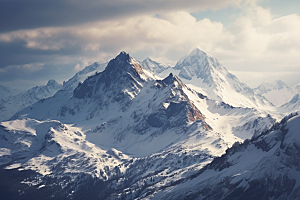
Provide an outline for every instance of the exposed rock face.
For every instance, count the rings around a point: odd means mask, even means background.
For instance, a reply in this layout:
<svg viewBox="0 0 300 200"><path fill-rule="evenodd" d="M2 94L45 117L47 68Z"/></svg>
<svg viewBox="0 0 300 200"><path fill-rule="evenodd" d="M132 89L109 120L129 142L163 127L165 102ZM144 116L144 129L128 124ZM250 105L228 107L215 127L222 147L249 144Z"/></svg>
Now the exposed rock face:
<svg viewBox="0 0 300 200"><path fill-rule="evenodd" d="M128 54L121 52L118 56L110 61L107 66L105 70L101 73L96 73L95 75L91 76L76 88L73 93L73 96L80 99L87 98L95 97L101 95L97 92L101 91L102 92L113 91L118 94L114 94L116 101L124 99L126 94L125 90L127 90L127 94L132 95L137 95L142 87L144 82L149 79L153 79L153 76L149 71L148 74L144 73L144 68Z"/></svg>

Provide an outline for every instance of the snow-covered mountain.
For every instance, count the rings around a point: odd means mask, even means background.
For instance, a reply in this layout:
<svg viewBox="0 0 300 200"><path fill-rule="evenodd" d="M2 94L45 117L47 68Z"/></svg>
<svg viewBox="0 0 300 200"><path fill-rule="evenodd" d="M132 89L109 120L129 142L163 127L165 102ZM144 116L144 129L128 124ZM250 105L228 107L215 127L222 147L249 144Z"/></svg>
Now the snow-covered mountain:
<svg viewBox="0 0 300 200"><path fill-rule="evenodd" d="M300 84L288 87L283 81L279 80L274 80L276 81L265 82L261 84L256 88L253 90L257 93L263 96L271 102L276 106L277 106L277 111L281 113L289 113L293 112L298 111L300 110L300 102L299 98L300 92Z"/></svg>
<svg viewBox="0 0 300 200"><path fill-rule="evenodd" d="M299 92L298 91L291 87L290 87L280 80L276 80L274 81L264 82L261 84L256 88L253 90L258 94L259 94L263 96L271 102L277 107L282 105L290 101L293 97L295 95Z"/></svg>
<svg viewBox="0 0 300 200"><path fill-rule="evenodd" d="M160 172L170 174L179 169L189 174L189 169L199 169L208 163L216 156L220 156L237 139L232 135L228 138L213 130L205 120L205 117L190 98L194 96L206 102L206 98L185 86L178 77L171 75L162 80L157 80L152 73L146 70L128 54L122 52L116 58L111 60L104 71L89 77L75 88L72 97L64 96L64 91L60 91L50 98L40 101L20 112L19 116L31 117L36 119L24 118L1 123L0 133L1 153L1 172L12 169L14 173L25 171L32 174L24 181L14 182L15 188L10 188L8 195L16 191L22 191L17 193L28 199L33 192L37 196L44 188L56 198L79 198L85 188L92 184L97 186L102 185L101 189L96 189L97 195L111 196L114 190L118 191L128 184L139 185L142 180L152 178L152 183L168 178ZM71 121L76 124L70 125L64 124L56 120L35 120L39 118L59 119L63 121ZM136 156L142 158L132 158L123 152ZM84 126L92 128L84 132ZM138 169L139 177L133 174ZM226 105L220 105L222 110ZM119 150L112 149L112 145ZM59 182L59 186L52 184ZM166 171L166 166L171 167Z"/></svg>
<svg viewBox="0 0 300 200"><path fill-rule="evenodd" d="M46 86L37 86L26 91L22 93L16 90L12 90L13 93L17 93L19 95L8 95L7 91L11 91L11 89L5 87L3 94L10 96L2 99L0 97L0 121L4 121L10 119L12 115L26 107L42 99L53 96L58 90L65 90L63 92L67 97L67 95L71 96L73 91L78 85L79 83L83 81L90 76L95 74L96 72L100 72L104 70L107 65L107 63L100 64L96 62L91 65L87 66L82 70L77 73L71 78L63 83L63 87L54 80L49 80ZM2 88L0 85L0 92L2 91L1 88Z"/></svg>
<svg viewBox="0 0 300 200"><path fill-rule="evenodd" d="M87 66L82 70L78 72L71 78L67 81L64 81L63 84L63 90L71 91L71 92L77 87L79 82L82 82L87 78L92 75L93 75L97 72L102 72L105 68L107 65L107 63L104 63L100 64L96 62L91 65Z"/></svg>
<svg viewBox="0 0 300 200"><path fill-rule="evenodd" d="M0 86L0 99L7 98L7 97L16 95L20 93L21 93L21 91L16 89L12 89L8 87L1 85Z"/></svg>
<svg viewBox="0 0 300 200"><path fill-rule="evenodd" d="M289 88L287 84L286 84L281 80L273 80L275 81L264 82L258 86L255 90L258 94L264 94L274 90L281 90L287 88Z"/></svg>
<svg viewBox="0 0 300 200"><path fill-rule="evenodd" d="M182 79L184 83L196 90L215 100L224 102L236 107L244 107L274 110L273 106L268 100L261 96L256 94L253 90L244 83L243 83L234 75L228 72L226 68L222 66L220 62L209 54L197 48L188 55L179 60L173 69L173 73L178 75Z"/></svg>
<svg viewBox="0 0 300 200"><path fill-rule="evenodd" d="M147 58L139 63L146 69L154 73L155 75L160 74L164 71L170 69L172 66L157 62L153 60L148 57Z"/></svg>
<svg viewBox="0 0 300 200"><path fill-rule="evenodd" d="M188 195L187 191L181 190L183 182L189 182L191 177L197 177L215 158L224 154L229 147L248 138L254 141L267 135L266 130L275 125L275 119L264 110L230 105L206 95L208 90L204 94L183 83L179 77L171 73L166 77L159 79L128 54L122 51L118 56L102 66L96 63L86 68L64 83L64 89L60 90L52 96L37 102L14 115L11 120L0 124L0 189L5 192L0 193L0 199L12 199L16 198L31 199L147 199L151 198L164 199L174 189L174 198L182 199L180 195ZM213 68L214 74L220 76L226 74L216 71L225 69L220 68ZM210 88L217 88L222 86L214 86L219 77L211 82ZM236 79L223 79L229 82ZM171 69L178 73L182 71ZM224 164L227 168L231 166ZM232 83L230 87L236 84Z"/></svg>
<svg viewBox="0 0 300 200"><path fill-rule="evenodd" d="M111 60L104 71L91 76L75 88L72 97L64 96L64 91L60 91L51 98L41 101L26 109L18 113L14 118L27 117L41 120L50 119L56 119L64 122L81 124L85 129L92 128L87 131L87 139L104 148L113 146L127 153L137 156L145 156L163 149L177 140L181 140L188 136L181 134L183 129L187 132L192 133L199 126L204 126L207 130L211 129L209 125L204 121L205 117L188 97L184 91L186 86L176 77L171 74L166 78L162 80L156 80L153 74L145 69L129 55L122 51L115 59ZM197 123L197 126L190 126L191 123Z"/></svg>
<svg viewBox="0 0 300 200"><path fill-rule="evenodd" d="M290 101L284 104L278 108L279 111L284 112L290 113L292 112L299 111L300 109L300 93L299 93L294 96L293 97Z"/></svg>
<svg viewBox="0 0 300 200"><path fill-rule="evenodd" d="M274 119L267 113L248 108L234 107L222 102L215 101L188 87L177 77L171 74L166 78L162 80L157 80L153 74L144 68L128 54L123 52L118 56L111 60L104 71L93 75L88 78L75 89L72 96L64 91L60 91L52 97L38 102L32 106L25 109L15 115L12 119L18 119L23 117L27 117L40 120L53 119L59 120L64 123L75 123L79 124L86 130L91 129L89 134L87 134L90 141L101 141L96 143L104 148L106 146L117 148L129 154L139 152L140 155L150 155L146 148L142 151L135 151L143 145L148 146L150 150L153 145L159 144L154 138L161 139L156 136L169 131L169 129L176 129L171 132L177 133L181 133L180 125L192 120L205 119L206 124L221 135L227 143L231 144L238 140L250 138L255 134L262 131L270 126L274 123ZM163 143L157 148L162 149L178 137L168 135L173 138L166 143Z"/></svg>
<svg viewBox="0 0 300 200"><path fill-rule="evenodd" d="M55 80L49 80L46 86L37 86L30 89L26 91L16 95L7 97L0 100L0 121L4 121L9 119L12 115L26 107L40 100L51 96L57 92L58 90L62 88L62 85L57 83Z"/></svg>
<svg viewBox="0 0 300 200"><path fill-rule="evenodd" d="M205 167L196 174L183 181L179 184L172 187L168 186L159 191L161 188L155 188L155 191L148 189L143 189L142 199L149 199L150 196L153 199L243 199L299 199L300 193L300 139L299 135L300 125L300 118L297 113L289 116L273 126L270 130L263 133L260 137L245 141L243 144L235 144L232 148L228 149L222 157L214 159L214 161ZM151 194L146 192L150 190ZM153 193L156 193L154 197Z"/></svg>

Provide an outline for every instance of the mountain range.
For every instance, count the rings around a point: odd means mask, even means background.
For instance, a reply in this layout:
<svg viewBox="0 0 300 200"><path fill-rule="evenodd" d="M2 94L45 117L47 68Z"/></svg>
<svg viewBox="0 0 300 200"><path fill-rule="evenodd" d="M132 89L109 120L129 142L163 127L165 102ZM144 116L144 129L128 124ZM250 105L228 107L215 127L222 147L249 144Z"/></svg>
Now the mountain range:
<svg viewBox="0 0 300 200"><path fill-rule="evenodd" d="M56 85L56 91L47 98L37 99L28 106L14 114L9 121L0 122L0 186L1 190L0 199L167 199L295 199L300 195L299 178L299 117L297 112L284 116L294 106L294 111L299 110L297 95L288 102L288 106L276 106L266 93L287 88L280 80L275 83L279 86L263 84L256 89L252 89L240 81L208 53L196 48L192 53L178 61L174 67L154 61L148 58L140 62L124 51L108 62L103 64L95 63L87 67L61 85L49 80L47 86Z"/></svg>
<svg viewBox="0 0 300 200"><path fill-rule="evenodd" d="M58 84L55 80L49 80L46 86L37 86L30 89L24 92L22 92L16 95L11 95L0 99L0 121L4 121L10 119L14 113L27 107L40 100L45 98L50 97L56 93L56 92L62 88L62 85Z"/></svg>
<svg viewBox="0 0 300 200"><path fill-rule="evenodd" d="M296 95L300 93L300 85L297 85L290 87L282 81L280 80L276 80L274 81L264 82L261 84L256 88L253 90L258 94L259 94L263 96L271 102L276 106L279 107L287 103Z"/></svg>
<svg viewBox="0 0 300 200"><path fill-rule="evenodd" d="M6 98L10 96L13 96L18 94L22 92L21 91L16 89L14 89L1 85L0 86L0 99Z"/></svg>

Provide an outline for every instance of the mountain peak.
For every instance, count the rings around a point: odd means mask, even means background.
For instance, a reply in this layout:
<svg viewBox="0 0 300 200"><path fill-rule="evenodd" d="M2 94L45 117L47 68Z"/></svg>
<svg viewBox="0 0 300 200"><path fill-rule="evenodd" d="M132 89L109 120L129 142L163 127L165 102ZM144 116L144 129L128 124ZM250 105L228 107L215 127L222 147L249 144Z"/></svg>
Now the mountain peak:
<svg viewBox="0 0 300 200"><path fill-rule="evenodd" d="M143 67L148 68L143 65L147 65L146 66L152 65L151 66L159 64L159 63L153 60L149 57L145 58L142 62L141 60L141 65L142 63Z"/></svg>
<svg viewBox="0 0 300 200"><path fill-rule="evenodd" d="M193 56L197 55L204 56L212 57L210 54L203 50L199 48L195 48L188 56Z"/></svg>
<svg viewBox="0 0 300 200"><path fill-rule="evenodd" d="M114 59L118 59L122 61L130 61L131 57L132 58L129 54L124 51L119 52L121 53Z"/></svg>
<svg viewBox="0 0 300 200"><path fill-rule="evenodd" d="M58 89L56 90L61 89L62 85L58 83L53 79L51 79L47 82L47 86L53 88L54 89Z"/></svg>
<svg viewBox="0 0 300 200"><path fill-rule="evenodd" d="M58 83L53 79L51 79L47 82L47 86L53 85L57 85Z"/></svg>
<svg viewBox="0 0 300 200"><path fill-rule="evenodd" d="M143 87L143 84L149 80L153 80L155 78L153 74L142 67L140 63L138 62L126 52L122 51L120 54L110 61L104 71L91 76L76 88L74 89L73 93L74 97L79 98L83 98L87 97L90 98L101 91L99 88L103 87L102 89L116 92L119 95L120 99L126 90L130 97L137 95L141 87Z"/></svg>
<svg viewBox="0 0 300 200"><path fill-rule="evenodd" d="M151 61L153 60L149 57L148 57L144 60L147 61Z"/></svg>
<svg viewBox="0 0 300 200"><path fill-rule="evenodd" d="M259 89L262 93L266 93L273 90L280 90L284 88L288 88L288 86L281 80L274 80L270 81L265 81L258 86L257 89L258 91Z"/></svg>
<svg viewBox="0 0 300 200"><path fill-rule="evenodd" d="M197 78L201 78L207 85L213 84L213 77L216 77L212 74L218 73L223 74L225 77L228 73L228 71L220 64L218 60L214 58L209 54L202 50L198 48L195 48L189 55L184 57L177 62L174 68L174 69L179 70L181 70L179 74L179 77L189 80L192 80L193 77Z"/></svg>
<svg viewBox="0 0 300 200"><path fill-rule="evenodd" d="M145 69L140 65L138 61L137 61L127 53L123 51L118 55L114 59L110 60L105 70L104 70L107 74L111 73L115 75L117 74L124 73L131 73L136 74L136 73L140 75L142 74L146 74L144 72Z"/></svg>
<svg viewBox="0 0 300 200"><path fill-rule="evenodd" d="M174 82L175 78L171 72L169 75L169 76L164 79L163 80L164 83L167 84L172 84Z"/></svg>
<svg viewBox="0 0 300 200"><path fill-rule="evenodd" d="M179 69L186 68L184 67L189 66L187 67L194 70L192 71L208 68L215 68L219 70L222 70L226 68L222 67L218 60L214 58L208 53L198 48L196 48L188 55L180 59L176 64L174 68L178 70Z"/></svg>
<svg viewBox="0 0 300 200"><path fill-rule="evenodd" d="M286 85L283 81L278 79L279 80L275 80L263 82L265 84L279 85Z"/></svg>
<svg viewBox="0 0 300 200"><path fill-rule="evenodd" d="M213 57L208 53L198 48L196 48L188 55L179 60L176 64L174 68L176 70L180 70L178 75L181 79L185 79L196 86L203 89L201 92L205 91L205 95L209 96L215 100L219 101L223 101L230 104L234 106L251 107L257 107L263 105L267 105L272 106L270 103L260 96L256 96L252 89L245 84L239 81L237 77L230 73L228 71L217 59ZM233 93L235 95L228 95Z"/></svg>

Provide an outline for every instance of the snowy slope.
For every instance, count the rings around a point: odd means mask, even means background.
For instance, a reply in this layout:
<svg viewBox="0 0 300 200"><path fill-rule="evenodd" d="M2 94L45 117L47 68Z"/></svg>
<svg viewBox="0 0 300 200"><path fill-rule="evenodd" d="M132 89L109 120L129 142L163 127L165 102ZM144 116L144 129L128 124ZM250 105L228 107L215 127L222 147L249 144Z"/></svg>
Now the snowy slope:
<svg viewBox="0 0 300 200"><path fill-rule="evenodd" d="M133 161L131 158L114 149L110 149L105 151L86 141L85 136L78 128L67 125L54 120L43 121L39 121L31 119L24 119L5 122L0 123L0 156L1 190L0 199L13 199L20 195L22 199L63 199L70 198L73 193L81 187L85 188L84 182L89 182L85 179L97 180L102 182L112 178L125 170L125 166L120 164L130 160ZM14 180L19 177L23 177L25 172L26 177L18 182L13 182L8 180ZM72 186L72 190L67 191L65 196L64 189ZM42 192L41 197L34 196ZM52 191L47 194L49 187ZM13 172L18 175L13 174L9 174Z"/></svg>
<svg viewBox="0 0 300 200"><path fill-rule="evenodd" d="M13 181L19 176L23 177L21 183L13 182L14 188L9 180L7 190L3 190L0 195L14 194L13 198L18 194L25 198L32 198L39 194L44 194L44 199L62 199L96 198L105 199L239 199L281 199L295 199L299 194L299 164L298 160L299 154L299 117L290 116L274 126L268 131L264 132L262 136L246 141L242 145L236 144L225 153L222 157L214 159L214 155L221 155L224 151L224 141L219 139L217 133L209 132L203 127L197 127L198 132L189 135L185 140L170 146L162 151L143 158L131 158L113 149L104 151L85 140L85 134L76 127L64 124L54 120L40 121L29 119L18 120L1 123L0 131L1 155L1 167L6 168L0 170L2 177L10 177Z"/></svg>
<svg viewBox="0 0 300 200"><path fill-rule="evenodd" d="M103 157L108 157L107 151L104 151L85 140L85 136L78 128L63 124L58 121L53 120L45 121L39 121L31 119L25 119L21 120L16 120L1 123L1 160L0 165L13 162L13 164L7 166L6 169L10 169L17 168L21 171L30 169L44 175L50 174L55 172L60 174L67 173L75 173L82 172L89 173L94 176L103 178L103 173L101 176L100 172L105 166L109 167L118 165L122 159L127 159L127 156L113 157L107 160L97 159ZM72 158L72 163L63 163L68 157ZM73 164L71 168L59 166L60 165L67 165ZM89 160L88 164L82 165L80 163L86 162L85 159Z"/></svg>
<svg viewBox="0 0 300 200"><path fill-rule="evenodd" d="M8 97L0 100L0 121L4 121L9 119L12 115L26 107L40 100L51 96L56 93L56 92L62 88L62 85L58 84L55 80L49 80L46 86L37 86L30 89L17 95Z"/></svg>
<svg viewBox="0 0 300 200"><path fill-rule="evenodd" d="M281 112L291 113L289 112L295 112L300 110L300 94L296 94L290 101L284 104L277 109Z"/></svg>
<svg viewBox="0 0 300 200"><path fill-rule="evenodd" d="M254 139L250 141L246 141L242 144L236 144L230 149L226 151L226 154L219 158L217 158L198 173L176 186L164 188L164 190L157 193L152 199L298 199L300 195L300 174L299 170L300 150L299 152L300 140L299 134L300 126L300 116L290 115L260 137ZM148 199L146 195L140 195Z"/></svg>
<svg viewBox="0 0 300 200"><path fill-rule="evenodd" d="M276 106L280 106L288 102L292 99L292 97L298 93L299 92L292 87L290 87L280 80L276 80L274 81L264 82L254 89L255 92L263 96L271 102Z"/></svg>

